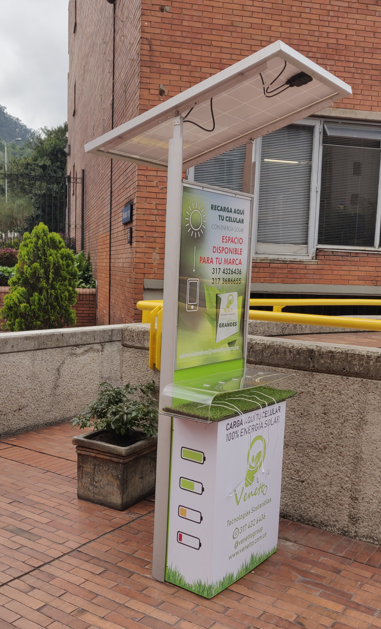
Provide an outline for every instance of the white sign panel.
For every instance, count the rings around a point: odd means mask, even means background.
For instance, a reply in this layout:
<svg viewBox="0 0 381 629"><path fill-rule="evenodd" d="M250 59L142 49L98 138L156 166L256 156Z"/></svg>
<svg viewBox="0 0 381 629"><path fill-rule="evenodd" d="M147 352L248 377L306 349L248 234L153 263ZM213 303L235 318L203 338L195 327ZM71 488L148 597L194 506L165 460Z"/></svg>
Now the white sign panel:
<svg viewBox="0 0 381 629"><path fill-rule="evenodd" d="M284 432L286 403L282 402L238 417L213 424L204 424L178 418L173 419L172 455L166 580L208 598L212 597L248 572L275 552L277 546Z"/></svg>

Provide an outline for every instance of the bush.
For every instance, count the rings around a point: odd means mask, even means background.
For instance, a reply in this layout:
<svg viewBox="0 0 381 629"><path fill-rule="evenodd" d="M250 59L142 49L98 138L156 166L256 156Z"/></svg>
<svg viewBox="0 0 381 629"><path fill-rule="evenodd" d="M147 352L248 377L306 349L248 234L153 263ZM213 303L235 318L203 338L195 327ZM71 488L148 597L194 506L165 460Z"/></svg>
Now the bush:
<svg viewBox="0 0 381 629"><path fill-rule="evenodd" d="M89 254L86 259L86 257L83 251L75 255L75 264L78 271L78 275L77 288L95 288L96 284L94 279L92 275L92 269Z"/></svg>
<svg viewBox="0 0 381 629"><path fill-rule="evenodd" d="M78 274L74 261L74 254L66 248L62 239L57 233L49 233L48 227L41 223L33 229L31 234L25 233L20 248L14 276L10 280L11 291L4 299L4 306L0 312L0 317L6 320L5 330L16 331L57 328L75 325L76 321L76 316L72 307L76 302L77 297L76 286Z"/></svg>
<svg viewBox="0 0 381 629"><path fill-rule="evenodd" d="M9 282L9 281L14 275L15 270L14 267L0 266L0 286L8 286Z"/></svg>
<svg viewBox="0 0 381 629"><path fill-rule="evenodd" d="M10 248L0 248L0 266L10 267L14 267L17 263L18 252L16 249Z"/></svg>
<svg viewBox="0 0 381 629"><path fill-rule="evenodd" d="M100 385L97 399L85 408L83 412L73 420L73 426L77 426L81 429L91 428L108 432L120 437L133 437L136 431L144 432L147 437L157 435L158 411L158 402L157 398L158 388L154 382L144 385L132 385L128 383L121 387L113 387L109 382L105 382Z"/></svg>

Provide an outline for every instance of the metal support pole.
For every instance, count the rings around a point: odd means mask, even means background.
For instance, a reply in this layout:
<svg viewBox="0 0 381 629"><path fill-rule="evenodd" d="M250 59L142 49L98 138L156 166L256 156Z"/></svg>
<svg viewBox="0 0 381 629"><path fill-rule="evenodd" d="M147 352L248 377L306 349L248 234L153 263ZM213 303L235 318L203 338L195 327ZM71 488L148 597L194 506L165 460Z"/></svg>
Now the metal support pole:
<svg viewBox="0 0 381 629"><path fill-rule="evenodd" d="M169 142L168 161L166 222L163 310L161 375L160 380L160 409L162 404L162 392L165 386L174 380L177 321L181 216L182 191L183 137L183 119L178 115L173 122L173 137ZM159 419L156 486L153 562L153 577L159 581L165 581L169 487L171 436L171 418L160 414Z"/></svg>
<svg viewBox="0 0 381 629"><path fill-rule="evenodd" d="M85 183L85 171L86 170L82 169L82 173L81 194L81 251L84 251L84 213L85 193L84 187Z"/></svg>
<svg viewBox="0 0 381 629"><path fill-rule="evenodd" d="M7 143L8 142L4 141L5 149L5 160L4 164L5 180L5 202L7 205L8 195L8 190L7 171Z"/></svg>

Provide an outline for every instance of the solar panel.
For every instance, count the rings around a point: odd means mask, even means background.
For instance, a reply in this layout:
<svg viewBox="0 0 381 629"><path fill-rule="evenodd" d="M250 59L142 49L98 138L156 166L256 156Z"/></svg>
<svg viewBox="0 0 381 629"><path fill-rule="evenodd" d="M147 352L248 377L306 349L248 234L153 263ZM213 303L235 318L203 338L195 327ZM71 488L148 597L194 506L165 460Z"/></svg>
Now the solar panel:
<svg viewBox="0 0 381 629"><path fill-rule="evenodd" d="M131 120L86 145L85 151L96 154L166 169L168 156L168 143L173 134L173 117L179 115L183 116L183 166L188 168L321 110L331 105L334 101L351 94L351 87L282 42L278 41Z"/></svg>

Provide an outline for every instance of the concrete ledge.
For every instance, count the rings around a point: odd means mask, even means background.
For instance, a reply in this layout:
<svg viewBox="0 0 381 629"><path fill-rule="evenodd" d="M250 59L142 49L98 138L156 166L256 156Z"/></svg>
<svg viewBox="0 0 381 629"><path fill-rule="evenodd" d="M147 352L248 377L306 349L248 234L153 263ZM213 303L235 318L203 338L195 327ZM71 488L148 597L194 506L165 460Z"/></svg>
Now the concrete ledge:
<svg viewBox="0 0 381 629"><path fill-rule="evenodd" d="M0 354L8 354L18 352L42 350L105 343L120 342L122 337L122 331L125 325L121 325L82 327L80 328L65 328L53 330L28 331L24 332L8 332L0 334Z"/></svg>
<svg viewBox="0 0 381 629"><path fill-rule="evenodd" d="M337 333L341 331L349 331L352 333L363 332L367 330L344 328L328 327L277 322L265 321L254 321L249 321L248 331L250 335L270 337L273 336L284 336L310 334L320 334ZM374 316L353 315L353 318L375 319L379 320L381 317L376 315Z"/></svg>
<svg viewBox="0 0 381 629"><path fill-rule="evenodd" d="M135 324L130 324L123 327L121 340L124 347L148 350L149 348L150 324L137 323Z"/></svg>
<svg viewBox="0 0 381 629"><path fill-rule="evenodd" d="M271 366L302 371L307 371L381 381L381 350L373 348L363 348L331 344L296 341L290 339L268 338L257 336L249 336L248 343L247 363Z"/></svg>

